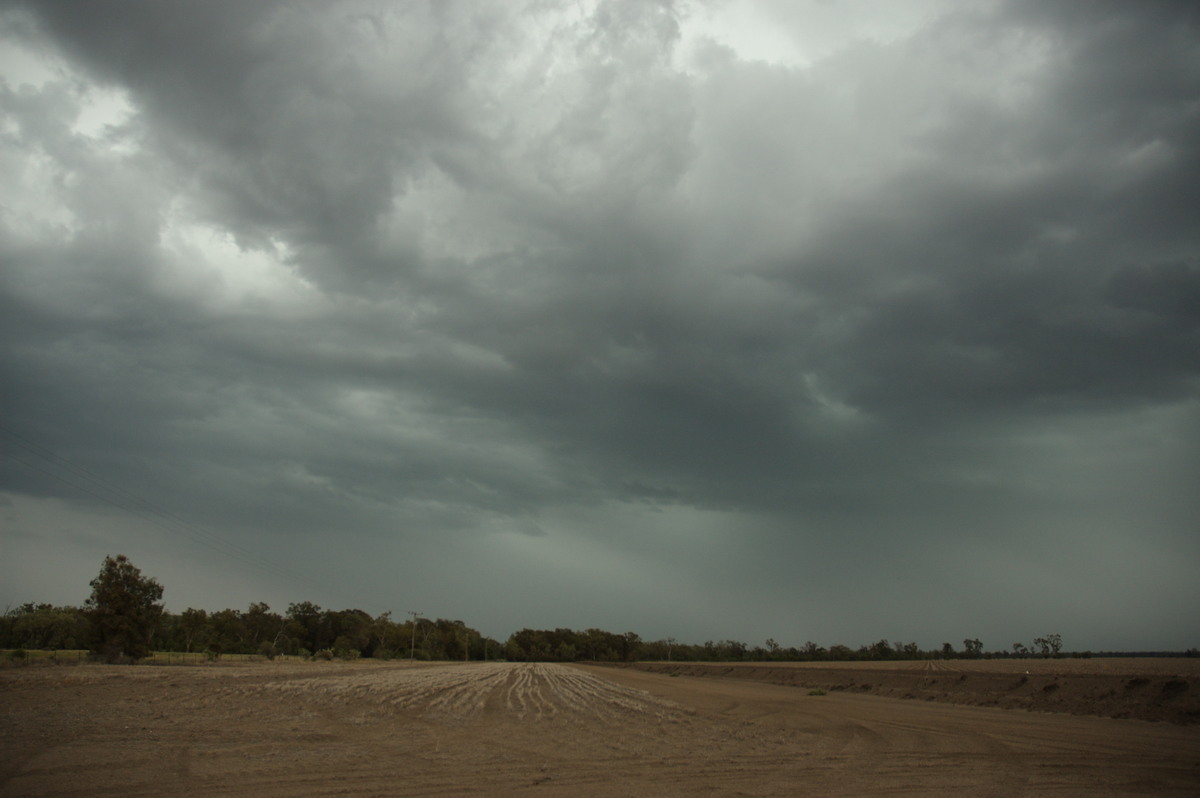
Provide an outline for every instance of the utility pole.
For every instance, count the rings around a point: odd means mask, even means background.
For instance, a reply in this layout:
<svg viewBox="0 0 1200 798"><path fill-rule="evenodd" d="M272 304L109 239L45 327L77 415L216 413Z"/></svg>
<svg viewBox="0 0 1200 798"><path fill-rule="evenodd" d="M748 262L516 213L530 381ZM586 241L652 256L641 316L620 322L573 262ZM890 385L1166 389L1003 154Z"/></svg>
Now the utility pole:
<svg viewBox="0 0 1200 798"><path fill-rule="evenodd" d="M410 642L410 662L414 661L415 653L415 633L419 616L423 613L410 611L406 613L413 617L412 626L412 634Z"/></svg>

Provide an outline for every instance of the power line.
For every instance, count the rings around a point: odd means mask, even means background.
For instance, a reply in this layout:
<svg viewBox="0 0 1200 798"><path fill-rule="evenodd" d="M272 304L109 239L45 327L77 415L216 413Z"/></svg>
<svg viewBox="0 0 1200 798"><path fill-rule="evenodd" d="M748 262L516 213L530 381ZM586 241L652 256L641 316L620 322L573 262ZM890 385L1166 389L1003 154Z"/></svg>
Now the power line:
<svg viewBox="0 0 1200 798"><path fill-rule="evenodd" d="M8 438L10 443L29 455L35 456L68 473L71 478L17 456L11 450L5 449L3 455L34 471L47 476L167 531L181 535L215 552L294 582L299 582L319 591L350 597L299 573L293 571L221 536L186 521L167 510L125 489L113 484L45 447L0 424L0 432Z"/></svg>

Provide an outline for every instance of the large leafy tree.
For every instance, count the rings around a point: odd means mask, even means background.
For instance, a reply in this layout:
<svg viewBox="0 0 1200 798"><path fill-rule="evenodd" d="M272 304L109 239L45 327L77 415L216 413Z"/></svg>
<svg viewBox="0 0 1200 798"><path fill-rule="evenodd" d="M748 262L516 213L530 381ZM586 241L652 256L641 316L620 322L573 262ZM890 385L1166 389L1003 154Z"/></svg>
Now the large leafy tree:
<svg viewBox="0 0 1200 798"><path fill-rule="evenodd" d="M124 555L106 557L97 578L91 581L92 593L86 603L91 635L91 650L112 663L126 658L136 660L150 655L150 642L164 612L161 602L163 587L155 579L142 576L141 571Z"/></svg>

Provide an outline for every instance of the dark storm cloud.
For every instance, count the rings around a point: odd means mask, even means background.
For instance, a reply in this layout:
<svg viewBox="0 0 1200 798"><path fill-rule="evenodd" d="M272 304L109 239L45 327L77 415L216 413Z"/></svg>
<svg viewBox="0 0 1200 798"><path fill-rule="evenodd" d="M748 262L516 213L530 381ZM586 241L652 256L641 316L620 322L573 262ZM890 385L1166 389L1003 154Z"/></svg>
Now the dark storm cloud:
<svg viewBox="0 0 1200 798"><path fill-rule="evenodd" d="M411 15L381 34L380 19L341 5L315 26L312 4L264 3L242 8L235 4L144 3L135 6L102 4L54 4L39 10L40 22L71 48L71 54L100 78L129 88L148 119L152 141L200 186L198 202L249 246L280 234L317 249L314 257L338 260L337 270L307 265L332 279L335 270L363 280L381 266L373 247L375 219L390 203L434 140L448 143L460 134L453 95L462 79L456 49L448 46L438 7L402 6L393 13ZM385 17L394 12L382 7L375 12Z"/></svg>
<svg viewBox="0 0 1200 798"><path fill-rule="evenodd" d="M1060 567L1060 587L1093 596L1106 571L1134 559L1149 569L1200 555L1188 529L1200 366L1200 248L1197 237L1200 68L1197 14L1173 4L955 3L891 40L847 37L806 68L764 62L719 42L689 44L688 27L706 8L638 2L596 4L20 3L2 11L11 38L56 64L42 83L0 83L9 192L0 251L5 426L217 533L233 535L307 573L342 558L370 601L390 606L386 560L400 561L412 593L449 601L469 622L481 596L518 580L549 590L581 585L546 623L643 627L648 634L765 634L794 601L830 603L845 586L860 598L816 627L858 643L877 637L970 634L972 618L1003 617L996 601L1017 607L996 634L1016 634L1061 598L1048 580L1005 585L1003 574ZM11 495L95 503L22 462L3 463ZM534 587L488 619L500 633L550 613ZM128 106L108 128L81 134L80 120L115 91ZM715 622L649 608L665 583ZM1148 612L1195 592L1164 571L1171 596L1124 591ZM929 586L900 601L874 591L896 569ZM1063 613L1061 622L1100 635L1099 611ZM1177 625L1123 638L1180 641L1197 630ZM778 30L802 39L804 20L788 8ZM25 540L39 536L32 515L13 522ZM986 570L973 590L955 575L965 568ZM932 608L945 591L961 592L957 609ZM606 612L614 585L628 603Z"/></svg>

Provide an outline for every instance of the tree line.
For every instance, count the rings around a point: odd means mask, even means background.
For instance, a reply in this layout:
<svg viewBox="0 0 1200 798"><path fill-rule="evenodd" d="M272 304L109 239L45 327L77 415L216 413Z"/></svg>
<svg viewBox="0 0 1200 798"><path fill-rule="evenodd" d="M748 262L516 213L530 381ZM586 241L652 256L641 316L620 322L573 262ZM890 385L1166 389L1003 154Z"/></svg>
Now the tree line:
<svg viewBox="0 0 1200 798"><path fill-rule="evenodd" d="M214 659L226 654L258 655L273 659L278 655L349 659L361 657L454 660L495 658L501 656L502 644L481 634L460 620L414 618L400 623L388 612L374 616L360 609L329 610L307 601L290 604L284 613L275 612L264 602L251 603L245 611L227 609L211 612L191 607L179 613L168 613L161 601L164 589L155 579L145 576L123 555L105 558L99 575L91 583L92 593L82 607L28 603L7 611L0 620L0 649L87 650L106 661L133 661L147 657L152 651L202 653Z"/></svg>
<svg viewBox="0 0 1200 798"><path fill-rule="evenodd" d="M560 628L552 630L523 629L510 637L505 648L507 659L522 661L633 661L637 660L693 662L885 661L894 660L1063 657L1061 636L1057 634L1035 639L1032 647L1016 642L1010 650L985 651L982 642L975 638L964 639L961 650L946 642L936 649L921 649L918 643L882 640L855 648L840 644L824 647L810 641L799 647L784 647L771 638L760 646L730 639L693 644L680 643L671 638L645 642L633 633L618 635L597 629L581 631ZM1069 656L1090 656L1088 652L1075 652Z"/></svg>
<svg viewBox="0 0 1200 798"><path fill-rule="evenodd" d="M137 661L154 651L200 653L216 659L224 654L351 659L361 657L441 660L580 661L836 661L1063 656L1061 634L1051 634L995 651L986 651L978 638L966 638L959 650L947 642L937 649L923 650L915 643L883 640L853 649L840 643L827 648L810 641L799 647L783 647L771 638L754 647L733 639L685 645L670 638L646 642L633 632L619 634L597 629L520 629L501 644L458 620L413 618L398 622L389 611L376 616L359 609L331 610L306 601L290 604L282 614L262 602L251 603L245 611L228 609L212 612L192 608L169 614L162 603L163 588L155 579L145 576L123 555L106 558L83 607L27 603L0 616L0 649L87 650L107 661Z"/></svg>
<svg viewBox="0 0 1200 798"><path fill-rule="evenodd" d="M152 651L202 654L214 660L226 654L256 655L271 659L283 655L325 659L396 658L431 660L502 659L504 644L486 637L460 620L418 618L414 621L396 622L389 612L373 616L360 609L331 610L306 601L289 605L285 613L274 612L266 603L252 603L245 611L228 609L212 612L190 608L180 613L161 612L148 629L106 630L106 619L96 618L91 608L28 603L7 611L0 620L0 648L14 650L87 650L107 661L118 662L146 658Z"/></svg>

